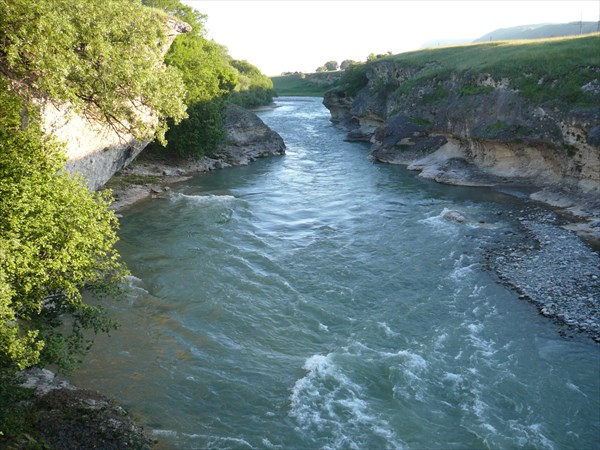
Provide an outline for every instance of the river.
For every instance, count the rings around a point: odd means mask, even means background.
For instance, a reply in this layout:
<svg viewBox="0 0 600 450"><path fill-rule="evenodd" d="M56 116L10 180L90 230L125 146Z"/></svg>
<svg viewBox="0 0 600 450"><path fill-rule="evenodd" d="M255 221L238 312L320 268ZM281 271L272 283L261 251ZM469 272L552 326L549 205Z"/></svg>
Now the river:
<svg viewBox="0 0 600 450"><path fill-rule="evenodd" d="M419 178L402 167L371 162L366 144L344 142L344 133L332 127L320 98L279 98L277 108L259 113L262 119L285 139L288 155L204 175L173 186L168 196L139 203L122 213L119 248L133 275L127 298L110 303L108 309L123 325L109 337L101 336L84 363L72 377L75 384L99 390L126 405L159 442L159 448L193 449L484 449L488 448L585 449L600 448L600 347L585 336L561 337L559 326L538 314L537 310L484 269L485 250L516 228L508 212L538 207L491 189L445 186ZM456 209L471 220L463 224L443 220L443 212Z"/></svg>

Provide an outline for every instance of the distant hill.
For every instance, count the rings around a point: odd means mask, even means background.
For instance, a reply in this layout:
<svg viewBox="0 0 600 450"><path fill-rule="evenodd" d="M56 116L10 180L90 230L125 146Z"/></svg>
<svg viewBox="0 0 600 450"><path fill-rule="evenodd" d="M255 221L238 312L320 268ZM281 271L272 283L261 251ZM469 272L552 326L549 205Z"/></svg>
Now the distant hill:
<svg viewBox="0 0 600 450"><path fill-rule="evenodd" d="M508 28L498 29L491 32L477 39L472 42L483 42L505 40L534 39L556 37L570 36L575 35L592 33L598 31L598 22L570 22L572 23L554 24L539 24L525 25Z"/></svg>
<svg viewBox="0 0 600 450"><path fill-rule="evenodd" d="M426 41L421 45L421 49L424 49L434 47L446 46L453 45L464 44L472 42L471 39L433 39L435 40Z"/></svg>

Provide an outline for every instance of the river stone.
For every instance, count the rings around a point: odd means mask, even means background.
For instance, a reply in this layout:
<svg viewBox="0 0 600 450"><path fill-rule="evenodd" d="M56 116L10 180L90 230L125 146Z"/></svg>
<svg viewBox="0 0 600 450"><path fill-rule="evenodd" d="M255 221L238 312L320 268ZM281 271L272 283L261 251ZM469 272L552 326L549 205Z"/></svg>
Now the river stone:
<svg viewBox="0 0 600 450"><path fill-rule="evenodd" d="M463 223L467 220L465 216L464 216L460 213L454 210L450 210L445 212L444 213L442 217L446 220L451 221L453 221L459 223Z"/></svg>

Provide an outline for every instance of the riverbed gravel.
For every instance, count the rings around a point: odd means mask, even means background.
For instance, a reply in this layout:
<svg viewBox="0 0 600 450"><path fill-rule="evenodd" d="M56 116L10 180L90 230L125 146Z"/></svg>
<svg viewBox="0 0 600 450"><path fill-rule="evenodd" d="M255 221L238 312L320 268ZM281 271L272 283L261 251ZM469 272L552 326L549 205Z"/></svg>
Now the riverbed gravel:
<svg viewBox="0 0 600 450"><path fill-rule="evenodd" d="M502 282L516 290L520 299L531 301L537 306L541 314L554 320L561 325L561 335L571 335L582 333L588 334L596 342L600 343L600 255L572 231L561 228L561 218L552 212L539 211L532 213L515 214L521 230L514 232L506 232L505 238L496 244L487 254L488 268L494 271Z"/></svg>

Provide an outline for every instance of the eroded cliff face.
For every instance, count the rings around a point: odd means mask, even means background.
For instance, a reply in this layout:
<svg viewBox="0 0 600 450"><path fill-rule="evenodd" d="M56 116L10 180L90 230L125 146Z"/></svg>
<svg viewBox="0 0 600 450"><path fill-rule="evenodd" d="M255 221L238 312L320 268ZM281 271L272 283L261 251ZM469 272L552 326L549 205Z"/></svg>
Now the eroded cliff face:
<svg viewBox="0 0 600 450"><path fill-rule="evenodd" d="M537 102L524 97L511 83L511 79L494 79L493 74L481 73L430 79L415 84L414 78L429 67L404 67L394 61L381 61L370 66L367 72L368 84L352 98L343 93L328 93L324 99L324 105L331 110L332 121L349 132L348 139L372 142L371 153L375 160L395 164L406 164L410 170L420 170L420 175L444 183L470 185L524 184L538 188L534 198L565 207L579 207L577 211L589 217L600 215L600 178L600 85L598 81L580 87L597 99L596 105L566 109L560 101ZM600 81L600 67L594 68Z"/></svg>
<svg viewBox="0 0 600 450"><path fill-rule="evenodd" d="M61 142L65 144L67 161L66 170L72 174L78 173L82 175L91 190L96 190L103 186L116 172L129 164L142 150L149 142L135 139L132 135L118 133L107 125L93 119L85 117L73 109L69 104L57 105L48 101L40 101L40 109L43 129L47 133L53 135ZM167 28L168 44L163 49L164 54L177 35L191 31L191 27L185 23L172 18L166 24ZM156 118L148 111L144 111L139 113L145 122L151 124L156 123Z"/></svg>

